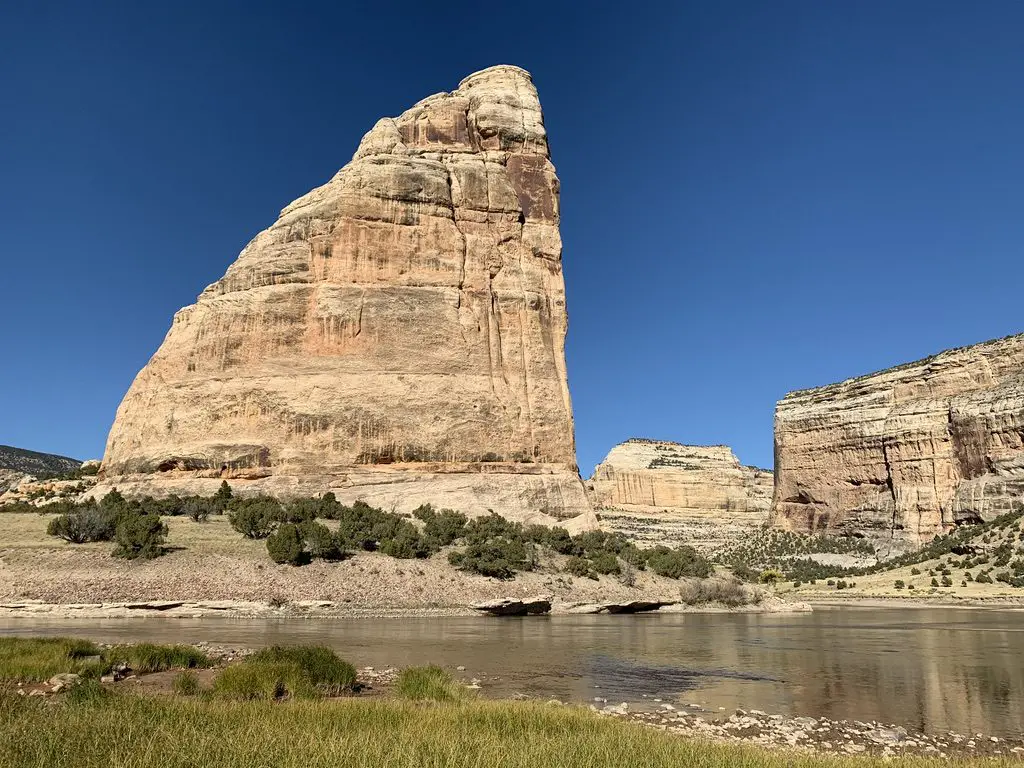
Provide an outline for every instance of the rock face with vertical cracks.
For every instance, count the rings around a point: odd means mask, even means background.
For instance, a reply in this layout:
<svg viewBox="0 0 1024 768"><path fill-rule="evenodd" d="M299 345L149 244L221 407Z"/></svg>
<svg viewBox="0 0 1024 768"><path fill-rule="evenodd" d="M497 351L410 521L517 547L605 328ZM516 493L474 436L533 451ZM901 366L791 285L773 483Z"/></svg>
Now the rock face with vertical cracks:
<svg viewBox="0 0 1024 768"><path fill-rule="evenodd" d="M287 206L271 227L255 236L219 281L205 289L195 304L178 311L163 344L135 380L117 412L102 464L107 483L136 491L215 488L224 477L241 487L284 493L333 490L340 500L360 498L404 510L427 501L476 513L491 509L513 517L543 513L562 519L589 511L576 467L572 416L563 351L567 324L559 229L559 182L552 165L537 92L527 71L500 65L466 77L455 91L427 97L397 118L383 118L365 135L352 160L326 183Z"/></svg>
<svg viewBox="0 0 1024 768"><path fill-rule="evenodd" d="M921 361L833 385L791 393L777 405L775 423L776 485L771 518L775 526L807 533L822 532L866 536L899 549L914 546L961 523L991 519L1024 502L1024 334L946 352Z"/></svg>
<svg viewBox="0 0 1024 768"><path fill-rule="evenodd" d="M631 439L614 447L598 467L586 485L592 502L600 511L602 527L622 533L644 544L689 544L710 552L733 543L767 523L774 479L770 471L742 465L728 446L694 446L665 441Z"/></svg>

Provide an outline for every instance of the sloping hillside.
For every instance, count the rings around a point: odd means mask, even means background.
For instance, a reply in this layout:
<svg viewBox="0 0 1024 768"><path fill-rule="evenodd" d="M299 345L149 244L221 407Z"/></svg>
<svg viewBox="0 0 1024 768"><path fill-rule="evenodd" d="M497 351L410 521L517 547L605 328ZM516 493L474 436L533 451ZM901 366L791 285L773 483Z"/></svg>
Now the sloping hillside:
<svg viewBox="0 0 1024 768"><path fill-rule="evenodd" d="M63 473L79 468L82 462L73 458L12 447L0 444L0 468L38 476Z"/></svg>

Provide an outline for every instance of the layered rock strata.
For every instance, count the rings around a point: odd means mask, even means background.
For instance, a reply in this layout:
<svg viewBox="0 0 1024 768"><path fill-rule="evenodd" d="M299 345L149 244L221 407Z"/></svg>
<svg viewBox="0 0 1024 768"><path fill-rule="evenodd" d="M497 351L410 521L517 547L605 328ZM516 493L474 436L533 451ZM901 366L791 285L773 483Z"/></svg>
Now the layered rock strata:
<svg viewBox="0 0 1024 768"><path fill-rule="evenodd" d="M728 446L692 446L666 441L632 439L614 447L598 467L586 485L593 504L599 511L602 528L620 532L644 544L690 544L706 550L713 550L732 543L766 523L772 496L773 478L770 471L742 465Z"/></svg>
<svg viewBox="0 0 1024 768"><path fill-rule="evenodd" d="M833 385L791 393L778 404L775 419L776 488L772 512L773 525L802 532L827 532L864 536L905 548L922 543L960 523L991 519L1024 503L1024 334L946 352L927 359Z"/></svg>
<svg viewBox="0 0 1024 768"><path fill-rule="evenodd" d="M331 180L287 206L272 227L255 236L220 280L205 289L195 304L178 311L163 344L135 380L119 408L109 436L103 466L107 482L137 492L214 489L222 477L238 479L240 488L300 493L333 490L340 499L357 498L402 509L428 501L473 512L496 511L513 516L530 512L565 518L589 511L575 463L573 422L563 353L567 323L559 230L559 182L552 165L537 92L527 71L502 65L466 77L455 91L428 97L398 117L381 119L363 138L353 158Z"/></svg>

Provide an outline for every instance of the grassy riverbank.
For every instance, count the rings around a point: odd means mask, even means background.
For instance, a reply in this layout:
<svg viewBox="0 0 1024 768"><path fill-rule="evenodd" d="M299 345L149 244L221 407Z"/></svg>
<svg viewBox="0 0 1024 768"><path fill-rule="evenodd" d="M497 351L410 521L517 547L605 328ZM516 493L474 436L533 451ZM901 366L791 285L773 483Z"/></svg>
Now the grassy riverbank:
<svg viewBox="0 0 1024 768"><path fill-rule="evenodd" d="M277 766L427 767L446 768L493 766L533 768L678 766L773 768L825 765L840 768L865 768L883 764L872 756L846 757L707 740L707 734L681 735L677 719L666 725L648 718L644 724L559 703L485 701L444 669L436 666L406 668L390 678L359 679L353 666L327 648L304 646L266 648L241 655L219 651L208 654L188 646L132 645L103 646L72 638L0 638L0 768L44 766L169 768ZM936 761L898 756L886 766L1010 765L996 760ZM827 736L842 743L847 736Z"/></svg>
<svg viewBox="0 0 1024 768"><path fill-rule="evenodd" d="M585 710L536 703L474 701L455 704L424 704L390 699L269 702L238 702L117 694L80 700L49 701L6 694L0 696L0 765L24 768L49 766L178 768L271 766L305 768L320 766L475 768L479 766L538 768L581 766L653 768L657 766L745 766L749 768L846 767L959 765L964 763L918 759L829 758L686 740L649 728L595 715ZM1010 765L1009 761L979 761L973 764Z"/></svg>

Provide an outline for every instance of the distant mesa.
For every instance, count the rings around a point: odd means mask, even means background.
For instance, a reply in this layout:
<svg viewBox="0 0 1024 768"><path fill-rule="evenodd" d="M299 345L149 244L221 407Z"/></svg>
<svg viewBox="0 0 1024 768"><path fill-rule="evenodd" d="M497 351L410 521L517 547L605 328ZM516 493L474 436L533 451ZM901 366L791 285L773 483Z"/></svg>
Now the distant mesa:
<svg viewBox="0 0 1024 768"><path fill-rule="evenodd" d="M829 533L866 537L895 549L915 547L960 524L990 520L1024 503L1024 334L944 352L926 359L832 385L790 393L777 405L775 420L776 486L772 511L773 526L806 533Z"/></svg>
<svg viewBox="0 0 1024 768"><path fill-rule="evenodd" d="M514 518L563 519L590 513L576 466L573 425L564 354L567 321L559 228L559 182L550 158L540 103L529 73L514 66L497 66L468 76L454 92L429 96L396 118L383 118L365 135L352 160L324 184L285 207L277 221L250 241L224 276L176 315L166 338L125 395L109 435L103 465L107 483L130 493L213 492L224 478L241 490L291 494L333 491L340 500L362 500L406 512L424 502L442 503L475 515L491 509Z"/></svg>
<svg viewBox="0 0 1024 768"><path fill-rule="evenodd" d="M773 481L772 471L743 466L728 446L696 446L667 441L634 438L614 447L596 469L587 484L588 493L601 518L602 527L621 532L636 540L649 544L690 544L706 550L714 550L766 524L772 495Z"/></svg>

